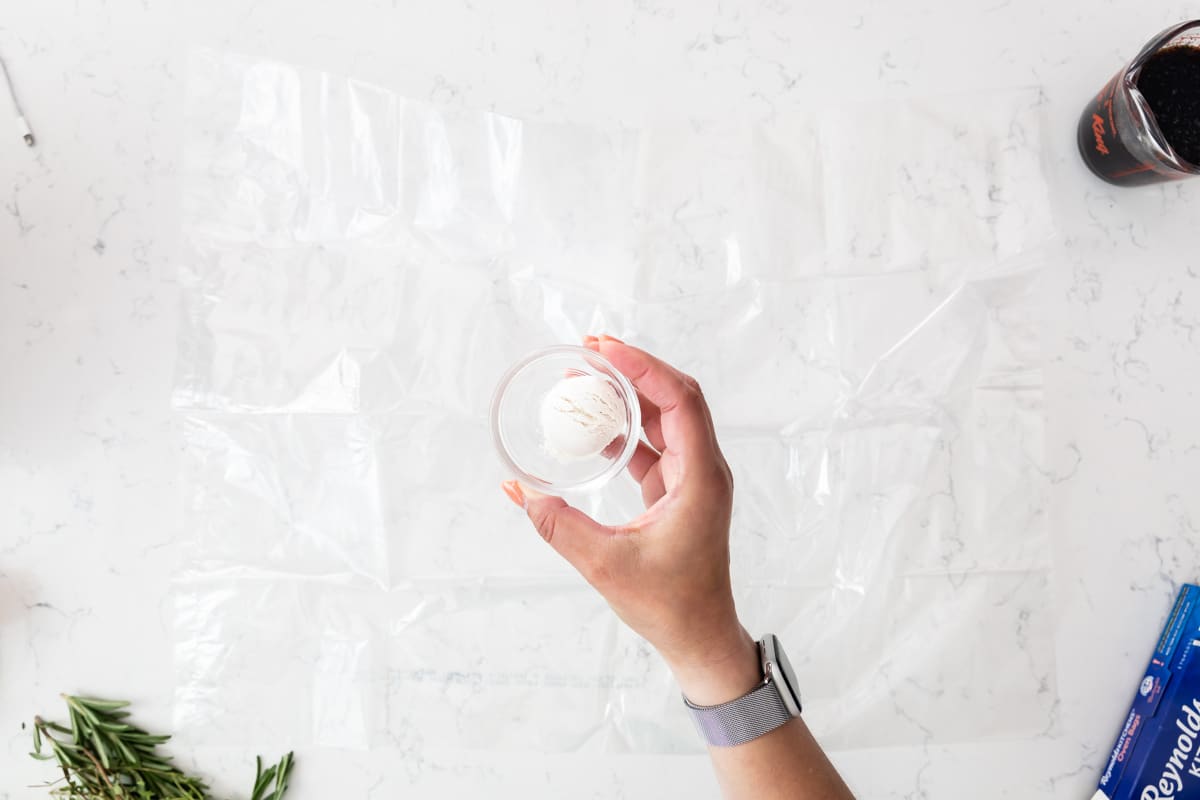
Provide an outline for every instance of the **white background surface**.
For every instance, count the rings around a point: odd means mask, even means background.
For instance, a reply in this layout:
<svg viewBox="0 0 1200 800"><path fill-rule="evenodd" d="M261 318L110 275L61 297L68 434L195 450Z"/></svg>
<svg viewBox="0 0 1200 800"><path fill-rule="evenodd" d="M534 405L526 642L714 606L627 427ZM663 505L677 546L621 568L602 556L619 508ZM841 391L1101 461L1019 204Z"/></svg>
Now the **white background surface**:
<svg viewBox="0 0 1200 800"><path fill-rule="evenodd" d="M1178 580L1196 579L1200 434L1194 416L1200 317L1200 269L1191 254L1199 188L1186 184L1122 192L1097 182L1078 164L1073 125L1083 102L1157 29L1200 12L1197 4L883 3L854 2L835 8L783 3L518 3L488 4L290 3L270 0L256 4L32 3L4 9L0 44L41 146L27 151L14 134L0 142L0 421L0 797L43 797L45 790L24 788L47 774L29 758L21 720L58 709L57 691L127 695L153 724L167 725L173 679L167 594L179 525L177 433L170 405L178 295L174 269L183 64L190 44L223 47L349 74L431 101L549 120L642 122L735 114L756 117L839 98L855 100L1035 84L1044 87L1052 131L1050 168L1064 246L1042 281L1055 574L1059 708L1054 732L1040 739L834 754L862 798L976 797L1065 798L1088 797ZM413 751L395 753L301 752L294 797L444 797L716 797L705 761L688 757L486 755ZM181 759L219 777L218 788L245 791L251 753L180 748Z"/></svg>

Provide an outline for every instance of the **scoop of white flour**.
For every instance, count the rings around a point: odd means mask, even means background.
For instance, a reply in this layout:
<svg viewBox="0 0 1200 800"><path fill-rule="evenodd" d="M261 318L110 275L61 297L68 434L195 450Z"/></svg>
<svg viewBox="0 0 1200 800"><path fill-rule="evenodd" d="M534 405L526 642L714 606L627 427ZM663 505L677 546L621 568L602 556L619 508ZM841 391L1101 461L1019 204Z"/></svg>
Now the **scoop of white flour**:
<svg viewBox="0 0 1200 800"><path fill-rule="evenodd" d="M573 461L593 456L601 452L624 431L626 412L623 401L611 384L600 376L582 375L561 379L543 398L540 411L540 418L545 450L559 461Z"/></svg>

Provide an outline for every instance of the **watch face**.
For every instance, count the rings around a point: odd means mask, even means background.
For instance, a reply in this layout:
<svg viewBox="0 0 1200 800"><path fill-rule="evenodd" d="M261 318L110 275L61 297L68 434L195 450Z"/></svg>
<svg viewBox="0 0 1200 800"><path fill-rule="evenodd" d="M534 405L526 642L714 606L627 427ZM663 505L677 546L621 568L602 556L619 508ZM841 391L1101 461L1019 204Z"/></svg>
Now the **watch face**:
<svg viewBox="0 0 1200 800"><path fill-rule="evenodd" d="M771 634L764 638L764 655L765 669L777 686L787 709L792 716L799 716L801 712L801 701L793 669L775 635Z"/></svg>

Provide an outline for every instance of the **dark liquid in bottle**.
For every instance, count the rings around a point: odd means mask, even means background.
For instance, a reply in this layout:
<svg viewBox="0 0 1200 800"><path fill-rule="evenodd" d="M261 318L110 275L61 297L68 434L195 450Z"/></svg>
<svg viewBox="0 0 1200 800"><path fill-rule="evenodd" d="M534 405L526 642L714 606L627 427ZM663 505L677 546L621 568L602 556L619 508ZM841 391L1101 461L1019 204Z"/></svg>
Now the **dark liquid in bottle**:
<svg viewBox="0 0 1200 800"><path fill-rule="evenodd" d="M1194 165L1200 165L1200 49L1188 46L1175 46L1156 53L1147 60L1137 80L1137 87L1146 100L1165 139L1180 157Z"/></svg>
<svg viewBox="0 0 1200 800"><path fill-rule="evenodd" d="M1083 111L1078 126L1078 146L1085 163L1097 176L1111 183L1122 185L1138 185L1160 180L1141 152L1133 152L1126 145L1127 139L1117 135L1114 101L1120 75L1108 83L1099 94ZM1132 143L1136 150L1138 144L1135 139Z"/></svg>
<svg viewBox="0 0 1200 800"><path fill-rule="evenodd" d="M1153 183L1187 176L1188 172L1176 169L1164 161L1161 150L1151 139L1131 110L1129 96L1120 88L1125 73L1118 73L1085 108L1078 125L1078 147L1085 163L1099 177L1113 184L1128 186ZM1178 45L1155 52L1143 64L1137 80L1137 88L1153 114L1163 138L1177 155L1191 166L1200 168L1200 47Z"/></svg>

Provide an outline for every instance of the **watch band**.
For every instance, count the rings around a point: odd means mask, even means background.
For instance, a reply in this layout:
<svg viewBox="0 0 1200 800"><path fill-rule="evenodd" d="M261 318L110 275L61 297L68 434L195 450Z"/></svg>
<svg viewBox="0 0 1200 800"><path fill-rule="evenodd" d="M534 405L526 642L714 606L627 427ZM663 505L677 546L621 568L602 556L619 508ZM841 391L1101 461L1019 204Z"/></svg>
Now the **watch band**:
<svg viewBox="0 0 1200 800"><path fill-rule="evenodd" d="M735 700L715 706L696 706L683 697L702 736L710 745L722 747L736 746L753 740L785 724L791 716L778 688L773 681L766 680L753 690Z"/></svg>

